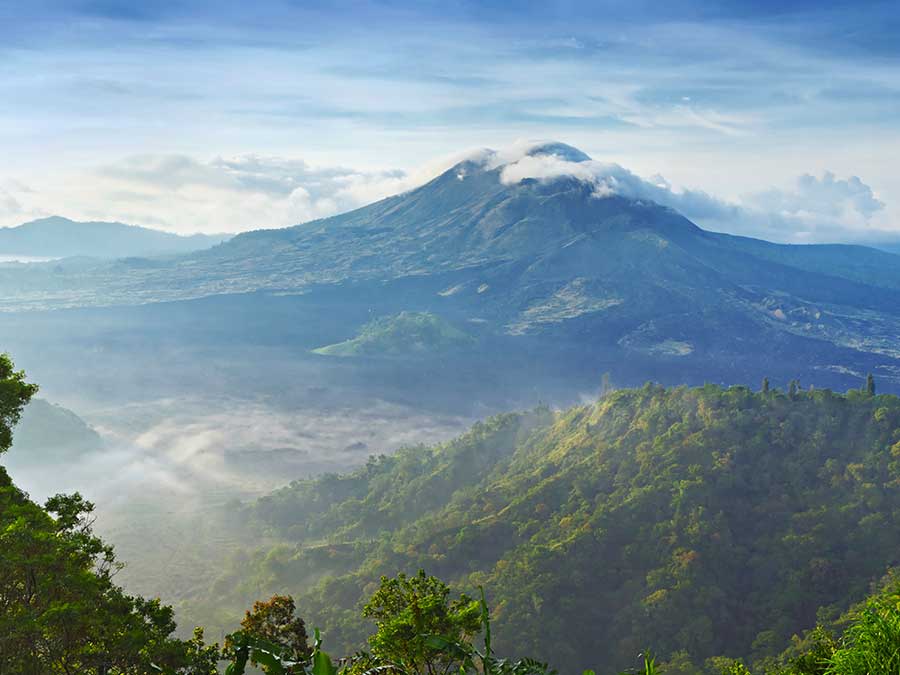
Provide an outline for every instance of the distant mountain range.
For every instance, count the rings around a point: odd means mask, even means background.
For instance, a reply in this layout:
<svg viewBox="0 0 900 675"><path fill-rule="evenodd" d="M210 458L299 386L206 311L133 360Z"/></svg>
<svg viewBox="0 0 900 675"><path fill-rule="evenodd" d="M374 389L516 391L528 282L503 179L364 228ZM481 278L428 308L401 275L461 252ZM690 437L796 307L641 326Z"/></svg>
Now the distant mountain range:
<svg viewBox="0 0 900 675"><path fill-rule="evenodd" d="M211 247L228 239L228 235L210 235L198 234L185 236L117 222L78 222L56 216L36 220L14 227L0 229L0 256L25 256L31 258L59 258L77 256L85 256L103 258L143 257L170 254L182 254Z"/></svg>
<svg viewBox="0 0 900 675"><path fill-rule="evenodd" d="M890 387L900 387L900 256L855 245L784 245L703 230L671 208L615 190L598 193L595 183L579 177L590 158L571 146L555 143L532 147L525 156L562 162L576 169L571 175L510 180L498 154L464 160L423 186L348 213L284 229L248 232L210 249L155 260L65 261L0 270L0 310L135 304L249 293L322 299L303 323L315 325L327 311L329 324L343 325L335 339L309 348L355 339L368 321L400 312L429 312L463 332L480 336L465 352L487 358L528 349L545 359L584 360L584 370L627 363L638 377L668 377L670 381L687 381L700 376L735 382L783 370L811 375L828 386L859 381L869 370ZM277 334L284 316L272 316L269 334ZM366 305L366 320L346 308Z"/></svg>
<svg viewBox="0 0 900 675"><path fill-rule="evenodd" d="M16 430L13 452L4 458L4 463L18 468L23 466L48 467L55 464L76 461L82 455L99 450L104 446L98 433L83 420L70 410L37 397L26 406Z"/></svg>

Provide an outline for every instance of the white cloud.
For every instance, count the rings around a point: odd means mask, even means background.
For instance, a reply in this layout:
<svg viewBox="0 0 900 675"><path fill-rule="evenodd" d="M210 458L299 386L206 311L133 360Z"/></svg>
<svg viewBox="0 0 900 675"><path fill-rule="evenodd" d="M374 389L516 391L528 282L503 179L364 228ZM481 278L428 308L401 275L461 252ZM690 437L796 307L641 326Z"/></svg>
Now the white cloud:
<svg viewBox="0 0 900 675"><path fill-rule="evenodd" d="M0 187L0 216L6 215L9 216L21 213L22 207L18 200L6 190Z"/></svg>
<svg viewBox="0 0 900 675"><path fill-rule="evenodd" d="M900 232L873 222L873 217L881 213L886 205L876 197L872 188L856 176L840 179L827 170L821 178L806 174L799 177L791 189L775 188L743 196L738 203L725 201L700 190L675 189L662 175L644 179L617 164L593 161L570 161L556 154L530 154L526 152L504 154L513 159L502 167L501 180L507 184L516 184L528 178L547 181L562 177L569 177L591 183L598 198L616 195L637 199L647 199L673 208L699 224L710 229L786 242L872 241L899 236Z"/></svg>
<svg viewBox="0 0 900 675"><path fill-rule="evenodd" d="M884 209L885 204L876 197L871 187L861 181L859 177L853 176L846 179L837 179L833 173L825 172L821 178L806 174L799 177L794 187L788 190L773 189L749 195L743 200L749 209L769 214L773 225L784 224L797 226L799 232L811 235L843 230L869 230L872 218Z"/></svg>
<svg viewBox="0 0 900 675"><path fill-rule="evenodd" d="M314 167L302 160L258 155L245 155L227 158L220 157L204 162L184 155L134 157L102 168L96 173L106 184L107 191L123 196L126 203L133 194L143 195L153 218L156 213L163 215L157 223L173 229L189 229L234 231L262 227L283 227L348 210L404 189L406 175L401 172L363 172L337 167ZM145 223L148 216L137 215ZM116 207L115 200L109 206Z"/></svg>
<svg viewBox="0 0 900 675"><path fill-rule="evenodd" d="M516 184L528 178L543 180L551 180L558 177L567 176L587 181L595 181L601 178L594 170L594 162L570 162L555 156L538 155L524 157L503 167L501 174L501 181L506 184Z"/></svg>
<svg viewBox="0 0 900 675"><path fill-rule="evenodd" d="M249 154L203 161L186 155L137 155L88 171L60 177L40 190L26 190L23 185L14 193L0 187L0 225L11 226L32 218L56 214L79 220L115 220L184 233L200 232L237 232L251 229L284 227L350 210L423 184L473 153L466 151L433 160L413 170L359 170L343 167L314 166L301 159Z"/></svg>
<svg viewBox="0 0 900 675"><path fill-rule="evenodd" d="M689 190L676 192L666 180L658 175L646 181L618 164L600 162L593 160L569 161L555 154L538 154L525 156L502 167L501 181L507 184L514 184L529 178L547 181L562 177L569 177L592 183L597 197L607 197L613 194L636 199L649 199L685 212L700 213L720 213L728 205L702 192Z"/></svg>

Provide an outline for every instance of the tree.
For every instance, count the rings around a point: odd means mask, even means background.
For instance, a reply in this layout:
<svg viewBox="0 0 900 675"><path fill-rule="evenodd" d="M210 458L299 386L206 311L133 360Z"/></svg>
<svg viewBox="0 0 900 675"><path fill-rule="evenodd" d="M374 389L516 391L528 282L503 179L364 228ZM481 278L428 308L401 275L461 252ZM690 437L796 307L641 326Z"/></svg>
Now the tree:
<svg viewBox="0 0 900 675"><path fill-rule="evenodd" d="M21 675L141 675L151 672L154 665L170 669L178 668L187 675L210 675L216 672L212 656L218 648L204 646L200 634L187 643L171 637L175 627L172 609L154 600L128 596L111 581L118 567L112 548L92 534L92 504L78 495L56 495L41 507L15 486L4 468L0 467L0 654L0 672ZM0 354L0 453L10 449L13 429L25 405L38 388L25 382L24 373L15 370L8 356Z"/></svg>
<svg viewBox="0 0 900 675"><path fill-rule="evenodd" d="M180 644L183 651L183 660L186 665L181 668L184 675L209 675L218 674L218 666L221 656L221 651L218 644L206 644L204 637L204 630L199 627L195 627L192 638Z"/></svg>
<svg viewBox="0 0 900 675"><path fill-rule="evenodd" d="M609 372L604 372L601 378L600 397L602 399L609 395L613 391L613 387L611 383L611 378Z"/></svg>
<svg viewBox="0 0 900 675"><path fill-rule="evenodd" d="M799 383L796 379L791 381L789 384L789 392L788 394L791 399L795 399L797 395L799 387Z"/></svg>
<svg viewBox="0 0 900 675"><path fill-rule="evenodd" d="M876 392L876 388L874 379L873 375L870 373L868 373L866 379L865 391L868 396L874 396Z"/></svg>
<svg viewBox="0 0 900 675"><path fill-rule="evenodd" d="M295 616L296 607L293 598L288 595L273 595L269 600L255 602L251 611L247 611L244 618L241 622L242 632L246 635L264 640L281 648L283 657L288 661L307 662L311 654L305 622L302 618Z"/></svg>
<svg viewBox="0 0 900 675"><path fill-rule="evenodd" d="M486 602L484 588L480 587L480 605L482 626L484 630L483 649L479 650L469 641L458 642L439 635L428 636L428 645L442 650L453 657L448 666L457 666L457 672L461 675L471 674L476 675L557 675L557 671L545 663L528 657L514 660L496 657L492 645L492 634L489 608ZM655 660L648 654L645 659L646 675L657 675ZM583 675L594 675L594 671L586 670Z"/></svg>
<svg viewBox="0 0 900 675"><path fill-rule="evenodd" d="M377 631L369 640L373 657L380 662L398 667L411 675L434 675L458 670L457 656L429 643L429 636L439 636L451 642L465 642L482 627L481 604L464 594L451 601L449 587L439 579L425 574L423 569L410 578L401 573L395 578L381 577L380 586L363 609L363 615L375 621Z"/></svg>
<svg viewBox="0 0 900 675"><path fill-rule="evenodd" d="M128 596L111 581L119 566L110 547L92 534L90 515L94 506L77 495L52 497L43 508L29 500L14 486L5 471L0 469L0 602L0 661L5 671L25 675L132 673L148 673L152 664L174 668L188 668L192 675L215 674L215 667L202 668L203 662L210 663L209 651L197 635L189 644L170 637L175 629L172 609L157 601Z"/></svg>
<svg viewBox="0 0 900 675"><path fill-rule="evenodd" d="M763 378L761 390L763 394L768 394L769 392L770 385L769 384L769 380L766 376L765 378Z"/></svg>
<svg viewBox="0 0 900 675"><path fill-rule="evenodd" d="M12 444L12 430L19 420L24 407L38 390L38 385L25 382L25 375L23 371L16 371L10 357L6 354L0 354L0 454L8 450Z"/></svg>

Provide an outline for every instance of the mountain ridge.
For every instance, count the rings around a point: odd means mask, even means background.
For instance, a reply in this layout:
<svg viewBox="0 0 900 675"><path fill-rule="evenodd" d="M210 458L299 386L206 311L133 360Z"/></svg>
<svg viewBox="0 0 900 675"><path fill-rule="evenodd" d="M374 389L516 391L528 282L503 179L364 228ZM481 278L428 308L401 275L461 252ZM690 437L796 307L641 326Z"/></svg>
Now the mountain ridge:
<svg viewBox="0 0 900 675"><path fill-rule="evenodd" d="M900 507L900 398L852 390L843 395L822 389L752 392L747 386L662 387L648 383L645 387L609 392L600 400L557 412L543 406L524 413L506 413L478 423L462 436L440 445L410 447L375 458L351 473L299 480L247 506L242 516L270 539L260 549L237 556L204 597L239 607L260 590L295 594L309 619L330 628L329 638L351 651L367 633L351 611L383 572L425 569L468 591L482 584L492 592L497 649L503 653L528 652L553 643L553 663L566 673L589 666L616 673L649 644L663 661L682 655L699 667L711 656L765 658L777 654L796 633L860 600L889 567L896 564L897 533L883 529ZM188 603L187 609L211 616L212 607ZM596 650L601 635L606 648Z"/></svg>
<svg viewBox="0 0 900 675"><path fill-rule="evenodd" d="M69 257L80 256L106 258L117 258L135 256L169 255L189 252L213 246L228 239L228 235L208 235L202 234L182 235L116 221L77 221L55 215L26 222L16 226L0 228L0 253L7 255L23 255L39 257Z"/></svg>

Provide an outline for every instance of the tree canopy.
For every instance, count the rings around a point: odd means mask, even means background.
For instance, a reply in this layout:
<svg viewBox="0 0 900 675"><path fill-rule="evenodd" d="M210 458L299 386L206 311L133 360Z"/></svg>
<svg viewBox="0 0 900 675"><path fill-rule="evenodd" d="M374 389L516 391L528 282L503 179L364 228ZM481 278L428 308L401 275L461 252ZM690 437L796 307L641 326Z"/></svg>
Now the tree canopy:
<svg viewBox="0 0 900 675"><path fill-rule="evenodd" d="M218 650L203 643L202 631L186 642L174 638L173 610L156 600L130 596L112 582L119 565L111 548L92 533L92 504L77 494L52 496L42 508L15 486L4 468L0 467L0 654L0 673L20 675L125 675L150 673L153 665L178 668L193 675L214 674ZM25 405L38 388L26 382L23 372L15 370L9 357L3 354L0 358L0 452L11 447L13 428Z"/></svg>
<svg viewBox="0 0 900 675"><path fill-rule="evenodd" d="M547 639L554 645L553 665L569 671L589 666L603 673L632 666L644 646L653 646L662 663L676 658L699 667L713 657L746 657L753 662L778 653L792 635L814 624L820 615L835 615L865 595L871 583L897 561L900 532L889 524L900 518L900 398L854 390L839 395L826 389L804 390L795 384L792 396L776 389L757 394L745 387L662 388L654 385L612 392L597 403L554 413L545 409L490 418L456 440L433 447L415 447L373 459L360 471L296 482L249 507L242 516L283 543L233 560L215 586L222 607L248 603L241 586L296 594L310 621L329 628L330 641L345 650L362 647L370 625L353 612L384 572L430 569L459 591L473 593L479 584L491 589L495 602L495 643L500 652L539 654ZM596 652L598 635L608 647Z"/></svg>

